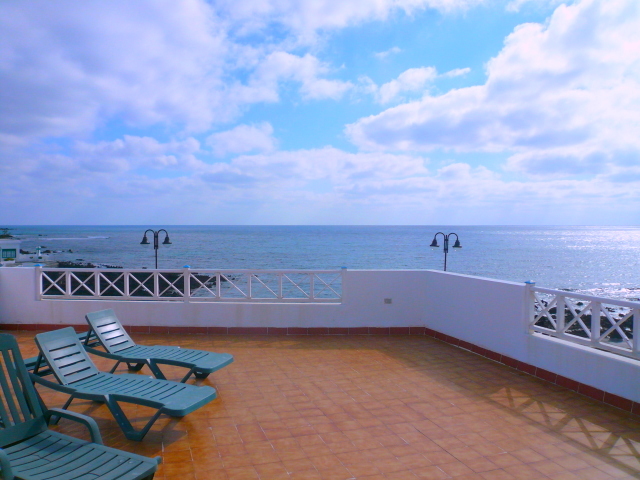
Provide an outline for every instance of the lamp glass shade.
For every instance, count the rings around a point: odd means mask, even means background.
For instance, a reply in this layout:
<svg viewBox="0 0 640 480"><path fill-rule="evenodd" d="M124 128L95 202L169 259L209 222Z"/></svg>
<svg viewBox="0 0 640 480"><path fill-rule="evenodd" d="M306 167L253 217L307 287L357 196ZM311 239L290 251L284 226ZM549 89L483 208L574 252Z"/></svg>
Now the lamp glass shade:
<svg viewBox="0 0 640 480"><path fill-rule="evenodd" d="M435 248L439 247L439 246L437 242L436 238L434 238L430 246L430 247L434 247Z"/></svg>
<svg viewBox="0 0 640 480"><path fill-rule="evenodd" d="M146 233L145 233L143 238L141 242L140 243L141 245L145 245L149 244L149 241L147 237Z"/></svg>
<svg viewBox="0 0 640 480"><path fill-rule="evenodd" d="M462 248L462 247L459 240L456 239L456 240L452 248Z"/></svg>
<svg viewBox="0 0 640 480"><path fill-rule="evenodd" d="M172 244L170 240L168 235L166 235L164 241L161 243L164 245L170 245Z"/></svg>

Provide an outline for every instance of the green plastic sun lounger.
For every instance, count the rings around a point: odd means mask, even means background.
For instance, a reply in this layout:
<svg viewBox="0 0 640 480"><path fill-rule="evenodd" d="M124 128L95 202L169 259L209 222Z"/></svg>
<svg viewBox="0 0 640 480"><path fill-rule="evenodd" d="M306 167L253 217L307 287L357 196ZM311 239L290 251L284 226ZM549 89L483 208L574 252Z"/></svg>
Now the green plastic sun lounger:
<svg viewBox="0 0 640 480"><path fill-rule="evenodd" d="M89 331L86 337L85 348L91 353L118 361L111 370L112 374L121 362L127 363L129 369L135 371L139 370L146 364L157 378L166 379L158 365L163 364L183 367L189 369L180 382L184 382L193 374L200 379L206 378L210 374L233 362L233 356L226 353L219 353L168 346L149 346L137 345L126 332L112 309L108 309L86 314L86 319L90 327ZM106 352L89 347L86 343L95 336Z"/></svg>
<svg viewBox="0 0 640 480"><path fill-rule="evenodd" d="M207 386L197 386L133 374L122 374L118 375L99 371L88 356L72 327L38 334L35 339L41 356L31 377L37 383L70 395L62 409L67 409L75 398L105 403L127 437L132 440L141 440L161 414L177 417L182 417L215 399L217 394L214 388ZM129 403L155 408L156 412L144 427L140 431L135 430L121 408L119 402ZM43 359L46 363L59 383L48 381L37 374Z"/></svg>
<svg viewBox="0 0 640 480"><path fill-rule="evenodd" d="M5 480L21 479L26 480L113 480L120 479L135 480L152 479L161 458L153 459L104 446L97 424L92 418L70 411L43 408L35 388L30 379L15 338L6 334L0 334L0 477ZM49 429L47 423L52 416L61 417L81 423L87 427L91 436L91 442L75 438Z"/></svg>

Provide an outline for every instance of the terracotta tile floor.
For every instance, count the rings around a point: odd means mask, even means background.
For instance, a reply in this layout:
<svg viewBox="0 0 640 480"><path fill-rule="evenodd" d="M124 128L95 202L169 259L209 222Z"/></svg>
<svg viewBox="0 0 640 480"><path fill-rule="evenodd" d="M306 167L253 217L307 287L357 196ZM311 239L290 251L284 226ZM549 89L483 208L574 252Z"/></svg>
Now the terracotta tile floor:
<svg viewBox="0 0 640 480"><path fill-rule="evenodd" d="M232 353L236 362L203 381L218 388L219 399L182 419L161 418L142 442L127 442L104 406L78 401L71 409L92 415L99 423L106 444L150 456L161 455L163 460L156 479L331 479L433 479L482 480L583 479L590 480L640 478L640 418L428 337L402 336L312 336L288 337L177 335L133 335L142 344L170 344ZM24 357L36 355L32 333L17 332ZM152 412L142 407L127 408L128 414L142 423ZM61 406L64 398L40 389L48 406ZM82 436L86 433L64 420L57 429ZM167 370L173 379L180 378L181 370ZM95 359L103 369L110 363Z"/></svg>

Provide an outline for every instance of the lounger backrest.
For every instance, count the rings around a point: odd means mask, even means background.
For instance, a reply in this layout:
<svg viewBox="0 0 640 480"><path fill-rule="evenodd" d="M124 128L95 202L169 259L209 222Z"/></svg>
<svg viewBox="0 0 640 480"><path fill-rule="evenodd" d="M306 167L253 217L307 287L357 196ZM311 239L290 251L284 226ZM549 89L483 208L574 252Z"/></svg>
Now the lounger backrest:
<svg viewBox="0 0 640 480"><path fill-rule="evenodd" d="M71 326L63 329L37 334L35 340L42 354L51 368L58 382L64 385L69 385L99 373L99 371L88 356L78 338L75 331Z"/></svg>
<svg viewBox="0 0 640 480"><path fill-rule="evenodd" d="M0 334L0 448L30 437L47 429L42 410L34 387L29 377L16 341L12 335Z"/></svg>
<svg viewBox="0 0 640 480"><path fill-rule="evenodd" d="M135 346L135 342L131 339L117 318L114 311L110 309L88 313L85 317L91 328L98 338L103 347L110 353L117 354L118 352L130 347Z"/></svg>

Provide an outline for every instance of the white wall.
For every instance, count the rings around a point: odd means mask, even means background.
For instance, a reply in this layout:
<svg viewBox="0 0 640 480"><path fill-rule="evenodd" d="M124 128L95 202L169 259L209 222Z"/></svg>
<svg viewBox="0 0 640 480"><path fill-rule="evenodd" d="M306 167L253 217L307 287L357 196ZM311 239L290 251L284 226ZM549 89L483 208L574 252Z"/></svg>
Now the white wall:
<svg viewBox="0 0 640 480"><path fill-rule="evenodd" d="M373 270L345 271L343 279L343 304L305 304L192 302L168 301L39 300L37 296L36 272L34 268L2 268L0 272L0 323L83 324L86 312L108 308L113 308L125 325L260 327L365 327L413 326L424 325L426 312L421 302L425 295L427 272L417 270L391 271ZM392 304L384 304L384 298L392 298Z"/></svg>
<svg viewBox="0 0 640 480"><path fill-rule="evenodd" d="M494 280L457 274L430 271L427 278L427 310L426 326L440 332L537 367L640 403L640 361L623 357L619 355L564 341L542 334L528 335L528 287L524 284Z"/></svg>
<svg viewBox="0 0 640 480"><path fill-rule="evenodd" d="M545 336L528 334L528 294L526 285L437 271L394 270L346 271L343 280L343 304L282 304L146 301L38 300L35 268L0 268L0 323L83 324L86 312L113 307L125 325L261 327L389 327L423 326L628 399L640 402L640 362ZM384 298L392 298L392 304L384 304Z"/></svg>

